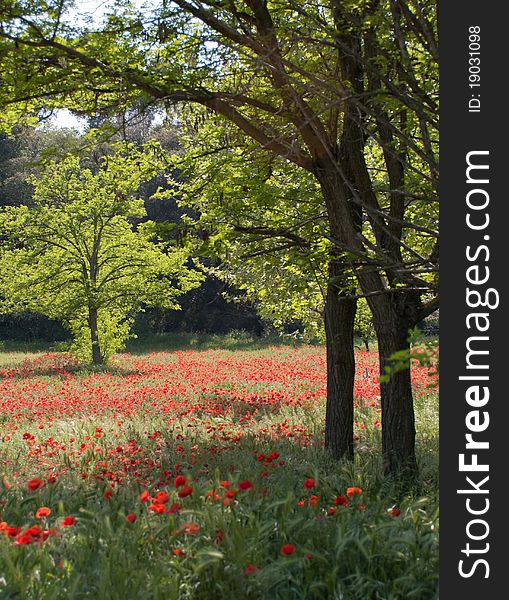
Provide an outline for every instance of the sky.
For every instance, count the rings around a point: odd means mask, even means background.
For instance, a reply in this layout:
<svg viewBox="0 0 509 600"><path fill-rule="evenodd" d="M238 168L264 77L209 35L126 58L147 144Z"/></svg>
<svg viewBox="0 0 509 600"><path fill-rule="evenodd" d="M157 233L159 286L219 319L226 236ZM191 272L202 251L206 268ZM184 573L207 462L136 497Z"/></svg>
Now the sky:
<svg viewBox="0 0 509 600"><path fill-rule="evenodd" d="M96 22L100 22L106 10L111 4L111 0L75 0L75 7L69 11L68 19L74 22L87 19L91 19ZM66 109L62 110L57 110L49 121L53 125L58 128L74 128L82 131L85 127L86 123L85 119L79 118Z"/></svg>

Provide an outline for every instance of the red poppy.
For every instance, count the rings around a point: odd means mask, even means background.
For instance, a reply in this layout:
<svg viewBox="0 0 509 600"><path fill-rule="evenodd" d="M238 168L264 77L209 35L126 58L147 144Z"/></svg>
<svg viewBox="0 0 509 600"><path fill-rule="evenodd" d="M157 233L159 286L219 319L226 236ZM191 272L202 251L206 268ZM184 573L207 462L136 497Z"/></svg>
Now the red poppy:
<svg viewBox="0 0 509 600"><path fill-rule="evenodd" d="M176 556L180 558L186 557L185 556L185 552L181 549L183 548L174 548L173 550L172 548L172 553Z"/></svg>
<svg viewBox="0 0 509 600"><path fill-rule="evenodd" d="M73 526L76 524L76 518L73 516L66 516L63 520L61 524L62 527L66 527Z"/></svg>
<svg viewBox="0 0 509 600"><path fill-rule="evenodd" d="M253 564L249 564L245 567L244 572L245 575L250 575L255 573L259 571L260 569L254 565Z"/></svg>
<svg viewBox="0 0 509 600"><path fill-rule="evenodd" d="M214 541L216 544L220 544L224 539L225 538L225 534L224 531L217 529L215 532L215 537Z"/></svg>
<svg viewBox="0 0 509 600"><path fill-rule="evenodd" d="M172 514L177 513L182 510L182 506L177 503L173 503L168 510L168 512Z"/></svg>
<svg viewBox="0 0 509 600"><path fill-rule="evenodd" d="M253 488L254 487L252 483L248 480L245 480L239 483L239 488L242 490L248 490Z"/></svg>
<svg viewBox="0 0 509 600"><path fill-rule="evenodd" d="M35 516L35 517L39 519L50 515L51 513L52 512L50 508L46 507L41 507L36 511Z"/></svg>
<svg viewBox="0 0 509 600"><path fill-rule="evenodd" d="M281 549L281 554L285 556L288 556L292 554L296 551L296 547L292 544L288 543L289 544L284 544Z"/></svg>
<svg viewBox="0 0 509 600"><path fill-rule="evenodd" d="M395 507L391 508L393 509L389 509L389 511L390 515L396 517L400 516L401 512L401 511L399 508Z"/></svg>
<svg viewBox="0 0 509 600"><path fill-rule="evenodd" d="M318 502L318 497L315 495L311 495L309 499L309 506L315 506Z"/></svg>
<svg viewBox="0 0 509 600"><path fill-rule="evenodd" d="M348 495L346 496L352 497L356 495L360 495L362 493L362 489L357 487L349 487L351 488L347 488L346 494Z"/></svg>
<svg viewBox="0 0 509 600"><path fill-rule="evenodd" d="M304 487L307 489L311 489L315 487L316 483L315 479L309 478L304 481Z"/></svg>
<svg viewBox="0 0 509 600"><path fill-rule="evenodd" d="M226 481L220 481L220 486L226 489L230 487L232 482L224 480Z"/></svg>
<svg viewBox="0 0 509 600"><path fill-rule="evenodd" d="M159 491L161 492L156 493L154 500L156 504L167 504L170 498L169 495L165 492Z"/></svg>
<svg viewBox="0 0 509 600"><path fill-rule="evenodd" d="M335 498L334 503L337 506L348 506L349 502L348 498L346 496L340 495Z"/></svg>
<svg viewBox="0 0 509 600"><path fill-rule="evenodd" d="M166 508L164 504L157 503L153 503L148 506L149 510L158 514L161 514L166 512Z"/></svg>
<svg viewBox="0 0 509 600"><path fill-rule="evenodd" d="M149 490L144 490L140 495L139 500L144 503L148 501L150 499L150 495L148 491Z"/></svg>
<svg viewBox="0 0 509 600"><path fill-rule="evenodd" d="M35 491L44 485L44 481L38 478L34 478L29 481L28 480L27 486L29 491Z"/></svg>
<svg viewBox="0 0 509 600"><path fill-rule="evenodd" d="M328 509L327 514L330 516L335 516L337 513L337 509L332 507Z"/></svg>
<svg viewBox="0 0 509 600"><path fill-rule="evenodd" d="M111 490L106 490L103 495L104 499L109 500L113 495L113 491Z"/></svg>
<svg viewBox="0 0 509 600"><path fill-rule="evenodd" d="M192 494L193 492L193 488L190 486L185 485L179 490L178 495L179 498L184 498Z"/></svg>
<svg viewBox="0 0 509 600"><path fill-rule="evenodd" d="M137 519L137 515L134 513L130 513L126 515L126 520L130 523L134 523Z"/></svg>
<svg viewBox="0 0 509 600"><path fill-rule="evenodd" d="M174 483L175 488L178 488L182 486L186 485L187 481L186 477L181 475L180 475L175 478Z"/></svg>

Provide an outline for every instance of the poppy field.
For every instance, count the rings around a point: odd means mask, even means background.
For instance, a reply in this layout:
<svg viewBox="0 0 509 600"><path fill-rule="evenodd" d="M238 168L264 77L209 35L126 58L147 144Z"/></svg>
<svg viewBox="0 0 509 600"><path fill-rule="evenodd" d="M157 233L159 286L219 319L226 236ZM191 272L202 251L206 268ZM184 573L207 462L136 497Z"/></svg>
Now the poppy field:
<svg viewBox="0 0 509 600"><path fill-rule="evenodd" d="M261 348L188 350L116 355L107 369L86 369L64 353L0 354L0 598L55 599L67 598L128 599L312 599L379 600L436 598L438 529L437 502L437 397L434 378L425 367L413 366L420 477L410 490L383 477L380 453L380 415L377 358L375 352L357 351L355 464L337 464L323 450L326 375L325 348L312 346L274 346Z"/></svg>

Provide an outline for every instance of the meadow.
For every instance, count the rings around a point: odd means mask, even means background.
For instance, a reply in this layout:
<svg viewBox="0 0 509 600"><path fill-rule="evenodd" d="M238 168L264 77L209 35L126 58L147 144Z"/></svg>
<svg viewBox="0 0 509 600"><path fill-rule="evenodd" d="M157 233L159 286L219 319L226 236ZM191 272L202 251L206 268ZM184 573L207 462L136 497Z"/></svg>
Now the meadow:
<svg viewBox="0 0 509 600"><path fill-rule="evenodd" d="M0 598L45 599L238 599L425 600L437 597L438 555L438 402L434 378L425 367L413 366L418 441L419 479L409 488L383 477L380 453L380 409L376 352L357 350L355 464L334 464L323 449L326 375L325 350L320 346L255 344L242 341L187 344L178 349L134 352L116 355L107 369L84 368L63 352L17 352L5 347L0 355Z"/></svg>

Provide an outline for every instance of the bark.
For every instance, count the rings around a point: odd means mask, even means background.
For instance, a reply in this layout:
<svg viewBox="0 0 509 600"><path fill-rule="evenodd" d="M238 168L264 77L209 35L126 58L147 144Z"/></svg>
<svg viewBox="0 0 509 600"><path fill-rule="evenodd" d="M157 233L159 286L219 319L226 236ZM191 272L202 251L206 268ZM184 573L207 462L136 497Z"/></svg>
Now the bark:
<svg viewBox="0 0 509 600"><path fill-rule="evenodd" d="M92 347L92 361L94 365L103 365L103 358L100 347L98 335L98 312L96 308L89 308L89 314L88 321L90 332L91 341Z"/></svg>
<svg viewBox="0 0 509 600"><path fill-rule="evenodd" d="M382 434L382 448L384 463L384 471L386 475L411 476L415 474L417 470L415 451L415 417L414 412L410 365L409 360L405 368L392 373L387 382L381 384ZM410 323L404 315L399 314L394 309L393 304L387 296L383 298L383 308L376 311L374 320L374 324L378 340L380 368L381 375L385 373L385 368L393 364L391 357L396 351L409 351L408 335Z"/></svg>
<svg viewBox="0 0 509 600"><path fill-rule="evenodd" d="M325 308L325 320L327 363L327 392L325 446L333 458L338 460L344 458L353 461L353 393L355 370L353 332L356 304L354 300L341 298L336 278L341 276L342 268L338 263L331 261L329 268L329 280Z"/></svg>

